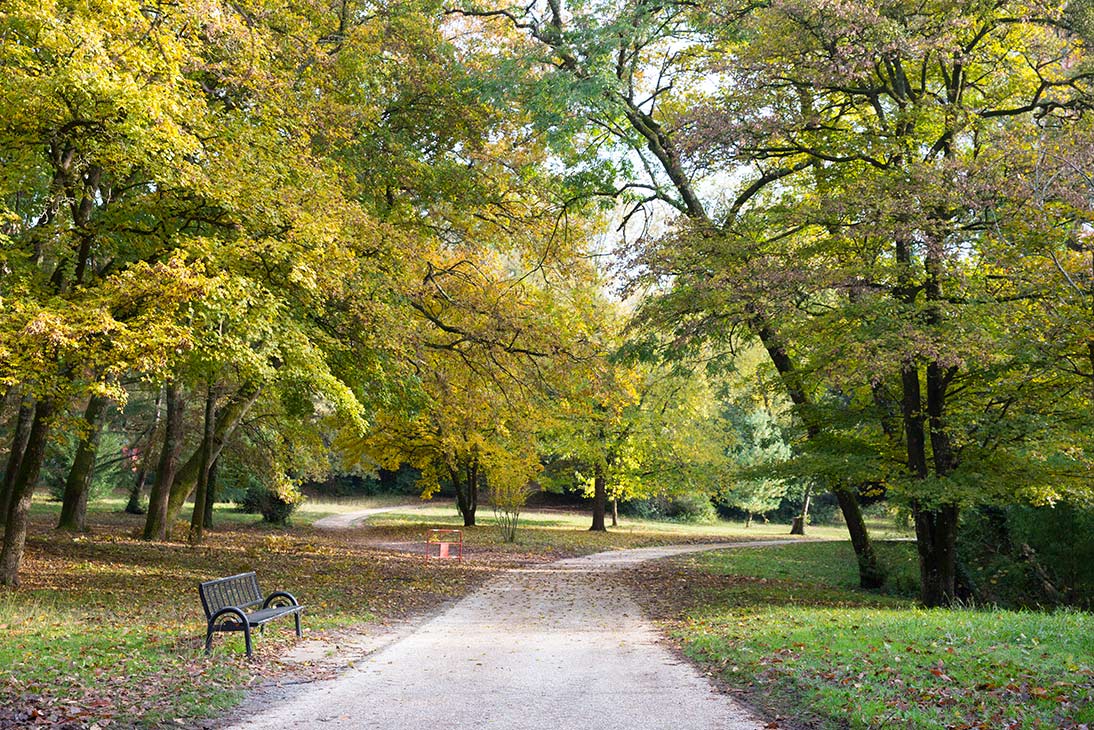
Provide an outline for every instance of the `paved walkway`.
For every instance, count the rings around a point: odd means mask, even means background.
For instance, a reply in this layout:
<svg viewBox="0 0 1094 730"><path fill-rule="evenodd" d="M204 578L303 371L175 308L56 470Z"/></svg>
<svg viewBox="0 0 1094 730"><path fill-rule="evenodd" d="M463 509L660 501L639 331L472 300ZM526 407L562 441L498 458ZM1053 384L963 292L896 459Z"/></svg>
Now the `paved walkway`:
<svg viewBox="0 0 1094 730"><path fill-rule="evenodd" d="M510 572L496 578L422 626L369 656L365 662L334 680L310 684L307 690L274 702L234 728L252 730L305 726L336 729L410 730L427 727L496 730L565 730L589 726L602 730L757 730L764 725L660 644L655 631L627 591L599 578L601 573L651 559L695 551L780 544L793 541L766 541L753 543L687 545L603 553Z"/></svg>

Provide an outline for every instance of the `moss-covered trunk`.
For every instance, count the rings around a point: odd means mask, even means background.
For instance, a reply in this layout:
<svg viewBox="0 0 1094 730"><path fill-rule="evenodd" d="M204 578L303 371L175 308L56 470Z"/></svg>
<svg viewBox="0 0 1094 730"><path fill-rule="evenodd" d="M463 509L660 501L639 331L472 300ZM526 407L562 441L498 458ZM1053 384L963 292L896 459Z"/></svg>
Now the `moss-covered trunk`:
<svg viewBox="0 0 1094 730"><path fill-rule="evenodd" d="M100 396L90 396L84 415L84 433L79 442L72 465L66 479L60 517L56 529L78 532L87 531L86 515L88 498L93 477L103 423L102 417L107 405L107 400Z"/></svg>

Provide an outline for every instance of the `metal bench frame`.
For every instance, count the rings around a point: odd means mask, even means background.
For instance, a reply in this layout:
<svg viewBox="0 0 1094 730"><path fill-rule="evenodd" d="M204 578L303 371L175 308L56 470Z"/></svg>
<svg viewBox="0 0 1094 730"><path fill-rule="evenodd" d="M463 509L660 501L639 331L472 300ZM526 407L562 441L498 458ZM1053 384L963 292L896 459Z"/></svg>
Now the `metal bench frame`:
<svg viewBox="0 0 1094 730"><path fill-rule="evenodd" d="M198 590L207 620L205 648L207 654L211 651L213 632L244 632L247 658L252 657L251 627L256 626L262 631L266 623L276 618L290 614L294 616L297 637L302 637L300 613L304 608L290 592L276 591L264 597L259 588L256 573L251 572L199 583ZM261 607L253 611L246 611L257 606Z"/></svg>

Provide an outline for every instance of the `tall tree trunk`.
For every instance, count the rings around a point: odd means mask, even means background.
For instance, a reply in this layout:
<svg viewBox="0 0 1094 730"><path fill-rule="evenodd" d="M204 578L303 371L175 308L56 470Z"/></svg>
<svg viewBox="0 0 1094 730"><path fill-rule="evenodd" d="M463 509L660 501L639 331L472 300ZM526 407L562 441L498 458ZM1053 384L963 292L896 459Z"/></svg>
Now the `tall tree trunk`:
<svg viewBox="0 0 1094 730"><path fill-rule="evenodd" d="M125 508L126 513L136 515L144 515L145 511L139 502L146 483L149 463L155 442L161 417L161 410L163 394L161 387L156 395L153 420L143 444L138 443L140 463L131 489L128 502Z"/></svg>
<svg viewBox="0 0 1094 730"><path fill-rule="evenodd" d="M213 439L212 459L215 461L220 455L226 443L250 408L259 397L261 390L258 386L246 383L220 411ZM183 504L196 487L201 470L202 455L200 447L191 456L177 471L172 483L168 500L167 515L168 520L173 522L180 514Z"/></svg>
<svg viewBox="0 0 1094 730"><path fill-rule="evenodd" d="M94 395L89 398L83 420L86 431L80 440L65 485L60 516L56 529L78 532L87 532L86 515L87 503L95 466L107 400L101 396Z"/></svg>
<svg viewBox="0 0 1094 730"><path fill-rule="evenodd" d="M613 498L611 502L611 527L618 527L618 498Z"/></svg>
<svg viewBox="0 0 1094 730"><path fill-rule="evenodd" d="M215 436L216 420L216 389L211 382L207 388L204 416L204 425L203 436L200 448L201 459L190 528L189 539L190 543L196 545L202 542L204 530L208 492L209 473L213 462L213 440Z"/></svg>
<svg viewBox="0 0 1094 730"><path fill-rule="evenodd" d="M2 484L0 488L0 522L6 524L13 502L13 486L25 452L30 436L35 413L35 405L32 400L24 398L19 407L10 450Z"/></svg>
<svg viewBox="0 0 1094 730"><path fill-rule="evenodd" d="M945 410L948 384L956 373L956 368L947 368L932 360L926 366L926 420L924 414L919 367L907 361L902 370L902 410L907 448L908 468L914 478L925 481L929 476L933 464L935 478L945 478L954 470L957 461L945 422ZM912 506L915 523L921 579L921 602L928 607L951 605L956 598L957 563L956 538L959 510L956 504L943 502L926 504L921 500L914 500ZM926 322L937 329L942 323L939 305L942 299L940 249L936 241L927 246L925 294L929 306ZM909 267L910 261L904 248L898 244L898 257ZM929 423L930 443L932 460L928 460L925 420Z"/></svg>
<svg viewBox="0 0 1094 730"><path fill-rule="evenodd" d="M914 509L921 577L921 599L925 606L949 606L956 600L958 571L956 540L960 508L954 503L943 503L924 510L919 504ZM955 372L954 368L945 368L933 361L927 367L927 406L931 449L936 477L944 478L953 472L957 461L945 422L945 406L948 384Z"/></svg>
<svg viewBox="0 0 1094 730"><path fill-rule="evenodd" d="M163 442L157 467L155 480L150 494L148 511L143 536L144 540L162 540L166 539L170 522L169 501L178 468L178 459L183 446L184 426L183 420L185 407L180 385L172 381L166 387L166 418Z"/></svg>
<svg viewBox="0 0 1094 730"><path fill-rule="evenodd" d="M885 583L885 572L880 565L866 526L856 492L845 487L837 487L834 491L846 524L858 564L860 585L865 588L877 588ZM796 407L808 409L812 403L794 363L772 330L761 315L753 312L753 325L769 357L779 374L790 400ZM807 437L814 440L822 431L817 424L810 422L809 416L805 414Z"/></svg>
<svg viewBox="0 0 1094 730"><path fill-rule="evenodd" d="M0 559L0 585L18 586L18 575L25 548L29 512L34 491L45 456L48 436L52 424L55 407L51 401L44 400L37 403L31 428L19 467L12 484L11 506L7 519Z"/></svg>
<svg viewBox="0 0 1094 730"><path fill-rule="evenodd" d="M594 476L594 486L593 509L592 524L589 531L606 531L605 520L607 492L606 491L606 480L603 467L598 464Z"/></svg>
<svg viewBox="0 0 1094 730"><path fill-rule="evenodd" d="M217 482L218 466L220 463L220 458L213 460L209 468L206 487L205 513L204 524L206 529L213 529L213 509L217 496Z"/></svg>
<svg viewBox="0 0 1094 730"><path fill-rule="evenodd" d="M1090 367L1091 402L1094 403L1094 336L1090 336L1087 341L1087 347L1088 363ZM1094 287L1087 287L1086 291L1090 299L1090 314L1093 321L1094 319ZM1094 249L1092 249L1090 255L1090 271L1091 281L1094 281Z"/></svg>

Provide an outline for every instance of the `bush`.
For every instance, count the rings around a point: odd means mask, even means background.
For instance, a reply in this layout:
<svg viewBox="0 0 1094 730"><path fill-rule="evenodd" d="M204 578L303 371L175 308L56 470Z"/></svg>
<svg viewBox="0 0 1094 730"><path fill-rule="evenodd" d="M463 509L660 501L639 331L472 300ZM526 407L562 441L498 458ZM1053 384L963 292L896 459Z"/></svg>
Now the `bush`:
<svg viewBox="0 0 1094 730"><path fill-rule="evenodd" d="M631 500L621 504L621 513L641 519L658 519L692 523L708 523L716 521L717 513L709 497L700 493L685 493L677 495L653 497L641 500Z"/></svg>
<svg viewBox="0 0 1094 730"><path fill-rule="evenodd" d="M303 501L303 497L293 484L287 480L268 487L252 480L239 504L242 512L249 513L261 513L264 521L275 524L285 524L298 505Z"/></svg>
<svg viewBox="0 0 1094 730"><path fill-rule="evenodd" d="M1094 510L1063 504L1052 507L1010 506L1005 508L985 507L966 511L962 518L958 545L961 559L967 569L978 599L984 602L1013 607L1035 607L1064 603L1090 608L1094 605Z"/></svg>

